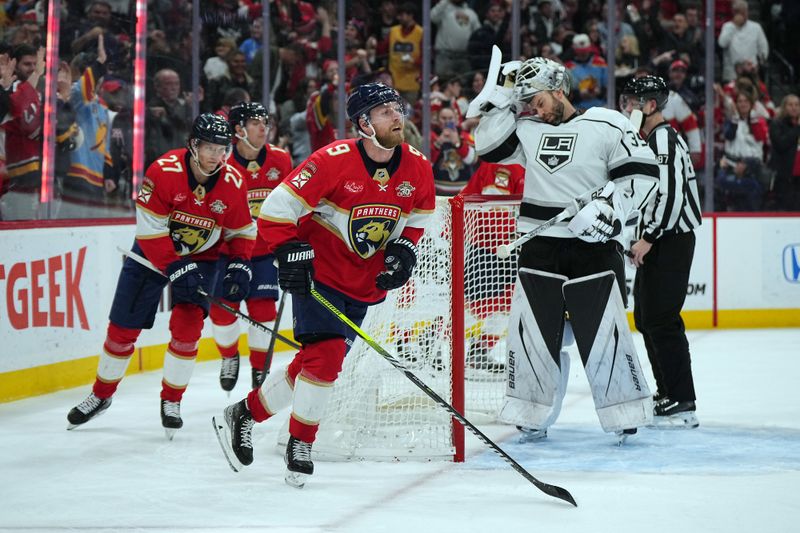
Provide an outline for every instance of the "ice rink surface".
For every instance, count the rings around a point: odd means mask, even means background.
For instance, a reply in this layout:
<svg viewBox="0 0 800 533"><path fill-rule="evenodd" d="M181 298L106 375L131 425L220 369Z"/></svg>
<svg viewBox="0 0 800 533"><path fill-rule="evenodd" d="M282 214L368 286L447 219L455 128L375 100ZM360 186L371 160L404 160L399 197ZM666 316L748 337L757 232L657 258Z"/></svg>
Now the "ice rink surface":
<svg viewBox="0 0 800 533"><path fill-rule="evenodd" d="M638 533L743 532L787 533L800 531L800 402L797 385L800 380L800 329L690 331L700 428L692 431L642 430L623 447L615 447L615 438L601 431L581 366L573 355L570 384L560 418L544 442L518 445L516 429L500 425L480 427L538 479L567 488L578 502L578 509L543 494L474 439L469 438L467 462L381 463L316 463L316 472L303 490L288 487L283 480L284 463L274 444L285 415L255 427L255 462L238 475L230 470L217 443L210 419L228 404L245 396L250 366L243 360L240 383L229 400L218 386L218 361L198 364L182 405L184 427L169 443L158 419L161 371L129 376L124 380L107 413L77 430L66 432L68 410L88 394L89 386L0 405L0 531L177 532L493 532L634 532ZM276 358L276 366L287 364L289 355ZM644 353L640 337L636 337L639 354Z"/></svg>

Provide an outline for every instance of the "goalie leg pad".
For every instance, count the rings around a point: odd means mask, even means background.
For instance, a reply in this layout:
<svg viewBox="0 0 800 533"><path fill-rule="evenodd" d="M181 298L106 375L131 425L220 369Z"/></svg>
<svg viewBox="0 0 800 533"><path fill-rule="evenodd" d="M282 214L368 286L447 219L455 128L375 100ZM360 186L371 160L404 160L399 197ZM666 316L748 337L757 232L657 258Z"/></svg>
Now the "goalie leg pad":
<svg viewBox="0 0 800 533"><path fill-rule="evenodd" d="M578 348L590 386L599 418L604 431L609 432L644 426L651 423L653 410L651 394L636 353L614 272L608 271L567 281L563 287L564 297Z"/></svg>
<svg viewBox="0 0 800 533"><path fill-rule="evenodd" d="M565 370L561 353L564 315L564 303L561 291L566 277L546 272L520 267L516 288L513 299L508 338L507 386L505 399L498 418L502 421L531 428L541 429L552 423L557 415L566 386Z"/></svg>

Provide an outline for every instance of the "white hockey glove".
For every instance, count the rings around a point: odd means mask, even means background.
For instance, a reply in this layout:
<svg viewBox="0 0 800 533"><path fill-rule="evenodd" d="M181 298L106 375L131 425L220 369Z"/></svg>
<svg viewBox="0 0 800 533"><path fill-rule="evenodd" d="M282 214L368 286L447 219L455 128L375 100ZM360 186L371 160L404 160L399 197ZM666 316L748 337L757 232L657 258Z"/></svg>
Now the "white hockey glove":
<svg viewBox="0 0 800 533"><path fill-rule="evenodd" d="M622 222L616 218L614 208L608 198L597 198L586 205L575 215L568 225L568 229L580 239L587 242L604 243L620 234L622 227Z"/></svg>

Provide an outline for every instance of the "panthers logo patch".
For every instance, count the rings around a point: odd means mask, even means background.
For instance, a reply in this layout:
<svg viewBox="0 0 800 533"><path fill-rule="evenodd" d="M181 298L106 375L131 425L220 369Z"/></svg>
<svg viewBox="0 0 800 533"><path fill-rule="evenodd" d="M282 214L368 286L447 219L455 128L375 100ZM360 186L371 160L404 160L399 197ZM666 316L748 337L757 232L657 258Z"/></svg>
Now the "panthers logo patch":
<svg viewBox="0 0 800 533"><path fill-rule="evenodd" d="M215 220L178 211L174 211L171 217L169 224L170 233L176 253L181 256L189 255L201 249L208 241L215 226Z"/></svg>
<svg viewBox="0 0 800 533"><path fill-rule="evenodd" d="M263 188L248 189L247 197L251 215L252 218L258 218L263 203L271 191L271 189Z"/></svg>
<svg viewBox="0 0 800 533"><path fill-rule="evenodd" d="M382 248L396 226L401 214L401 209L395 206L375 204L352 207L349 223L349 234L351 247L362 258L369 258Z"/></svg>

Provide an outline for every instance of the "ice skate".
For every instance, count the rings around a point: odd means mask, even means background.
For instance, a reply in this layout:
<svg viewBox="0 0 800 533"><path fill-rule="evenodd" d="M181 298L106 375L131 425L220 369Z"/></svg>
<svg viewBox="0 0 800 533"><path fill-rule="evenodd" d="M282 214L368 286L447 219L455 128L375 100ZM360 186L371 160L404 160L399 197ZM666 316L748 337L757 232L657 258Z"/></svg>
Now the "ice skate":
<svg viewBox="0 0 800 533"><path fill-rule="evenodd" d="M112 404L112 398L100 399L92 392L88 397L68 412L68 420L69 424L67 429L71 430L102 414Z"/></svg>
<svg viewBox="0 0 800 533"><path fill-rule="evenodd" d="M175 402L161 399L161 414L162 426L164 427L166 436L169 440L173 440L175 432L183 426L183 422L180 413L180 402Z"/></svg>
<svg viewBox="0 0 800 533"><path fill-rule="evenodd" d="M696 416L696 407L694 401L687 401L679 402L664 398L661 402L654 407L653 427L660 429L693 429L699 427L699 421Z"/></svg>
<svg viewBox="0 0 800 533"><path fill-rule="evenodd" d="M258 388L262 385L268 374L268 371L263 370L259 370L255 368L251 368L251 390Z"/></svg>
<svg viewBox="0 0 800 533"><path fill-rule="evenodd" d="M521 426L516 426L521 433L518 439L518 443L523 444L540 441L547 438L547 429L537 429L529 428Z"/></svg>
<svg viewBox="0 0 800 533"><path fill-rule="evenodd" d="M308 477L313 474L314 466L310 456L312 444L300 440L290 436L285 455L285 460L287 467L285 478L286 483L297 488L303 488Z"/></svg>
<svg viewBox="0 0 800 533"><path fill-rule="evenodd" d="M222 415L212 417L212 422L220 445L232 470L238 472L245 466L250 465L253 461L252 430L255 423L246 404L246 400L244 399L226 407Z"/></svg>
<svg viewBox="0 0 800 533"><path fill-rule="evenodd" d="M233 390L238 380L240 359L238 353L232 357L223 357L221 361L220 374L220 385L223 390L229 393Z"/></svg>
<svg viewBox="0 0 800 533"><path fill-rule="evenodd" d="M637 428L630 428L615 432L618 438L617 445L620 446L624 445L628 440L629 438L637 433Z"/></svg>

